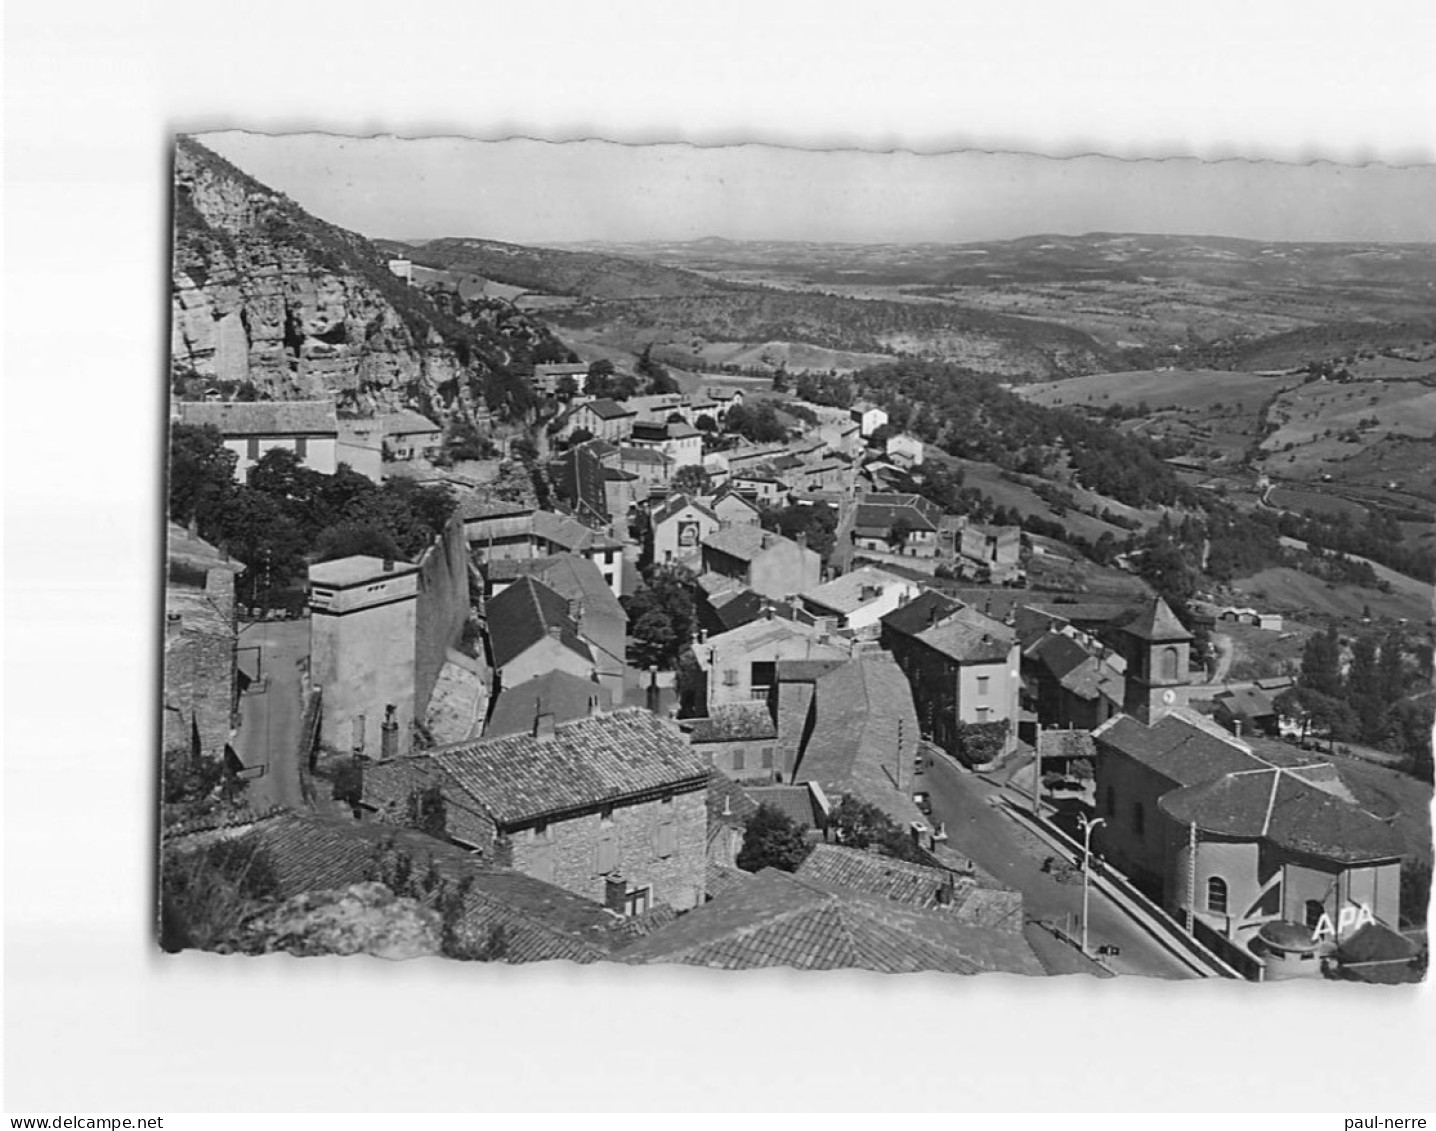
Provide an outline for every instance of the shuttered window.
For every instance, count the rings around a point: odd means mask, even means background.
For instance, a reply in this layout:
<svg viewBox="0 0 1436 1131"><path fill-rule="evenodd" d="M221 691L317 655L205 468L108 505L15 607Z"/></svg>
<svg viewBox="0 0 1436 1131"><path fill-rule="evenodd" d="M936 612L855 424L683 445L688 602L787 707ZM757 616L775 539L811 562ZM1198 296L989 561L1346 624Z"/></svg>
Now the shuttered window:
<svg viewBox="0 0 1436 1131"><path fill-rule="evenodd" d="M597 845L595 855L595 870L597 874L604 875L615 871L618 866L618 848L616 840L611 837L604 837Z"/></svg>
<svg viewBox="0 0 1436 1131"><path fill-rule="evenodd" d="M676 825L669 823L658 826L656 840L656 854L661 858L668 858L676 853Z"/></svg>

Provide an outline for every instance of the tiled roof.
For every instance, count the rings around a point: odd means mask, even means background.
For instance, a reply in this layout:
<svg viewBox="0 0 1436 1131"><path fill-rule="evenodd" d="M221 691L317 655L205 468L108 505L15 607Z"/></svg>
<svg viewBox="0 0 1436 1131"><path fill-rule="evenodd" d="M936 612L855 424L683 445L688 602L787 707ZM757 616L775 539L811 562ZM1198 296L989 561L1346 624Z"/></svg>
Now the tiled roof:
<svg viewBox="0 0 1436 1131"><path fill-rule="evenodd" d="M1149 727L1126 715L1116 716L1093 733L1101 749L1110 749L1124 753L1180 785L1193 785L1210 781L1227 773L1258 768L1265 764L1248 753L1247 747L1233 739L1224 739L1175 715L1167 714L1154 726Z"/></svg>
<svg viewBox="0 0 1436 1131"><path fill-rule="evenodd" d="M673 462L671 458L660 450L655 449L626 446L619 449L619 457L622 462L660 466L669 464Z"/></svg>
<svg viewBox="0 0 1436 1131"><path fill-rule="evenodd" d="M1053 677L1059 680L1089 660L1089 653L1079 643L1060 633L1049 632L1027 651L1028 656L1042 664Z"/></svg>
<svg viewBox="0 0 1436 1131"><path fill-rule="evenodd" d="M167 528L167 560L206 569L224 569L238 574L246 569L242 562L229 556L174 521L169 521Z"/></svg>
<svg viewBox="0 0 1436 1131"><path fill-rule="evenodd" d="M532 577L523 577L489 600L486 607L490 645L495 666L503 667L546 637L553 627L561 644L585 659L592 660L592 652L579 635L577 624L569 614L569 601Z"/></svg>
<svg viewBox="0 0 1436 1131"><path fill-rule="evenodd" d="M463 850L412 831L383 824L329 819L287 812L223 834L228 839L251 838L264 849L275 875L280 899L304 892L344 887L372 878L374 863L387 848L398 848L414 860L416 873L422 875L431 863L451 882L471 881L458 926L461 936L482 944L500 926L504 934L507 962L565 960L587 963L600 960L626 941L617 919L597 905L555 886L515 872L490 867ZM197 837L195 847L211 842ZM183 838L173 846L184 851Z"/></svg>
<svg viewBox="0 0 1436 1131"><path fill-rule="evenodd" d="M1038 974L1042 970L1022 939L983 937L983 929L970 927L942 916L856 893L835 891L770 868L614 956L629 963L670 962L730 969L785 967L814 970L856 968L888 973L931 971L972 974L991 968Z"/></svg>
<svg viewBox="0 0 1436 1131"><path fill-rule="evenodd" d="M693 744L775 738L777 733L773 719L765 703L757 702L746 702L713 707L708 717L689 720L683 724L691 730Z"/></svg>
<svg viewBox="0 0 1436 1131"><path fill-rule="evenodd" d="M750 798L757 807L767 806L785 815L801 828L817 828L823 825L824 817L816 802L812 792L807 785L780 785L745 787Z"/></svg>
<svg viewBox="0 0 1436 1131"><path fill-rule="evenodd" d="M568 515L539 510L533 512L531 520L532 533L568 551L587 551L597 548L621 549L623 544Z"/></svg>
<svg viewBox="0 0 1436 1131"><path fill-rule="evenodd" d="M716 769L710 772L707 796L707 810L710 827L716 823L739 827L744 826L749 818L757 812L758 806L747 790Z"/></svg>
<svg viewBox="0 0 1436 1131"><path fill-rule="evenodd" d="M893 587L911 589L911 583L889 572L871 567L861 567L801 594L802 599L846 615L882 598ZM879 591L875 596L869 591L874 588Z"/></svg>
<svg viewBox="0 0 1436 1131"><path fill-rule="evenodd" d="M587 557L572 553L560 553L525 561L519 560L515 564L526 568L522 572L534 577L566 600L580 602L582 612L580 627L591 617L606 617L627 622L627 615L597 566Z"/></svg>
<svg viewBox="0 0 1436 1131"><path fill-rule="evenodd" d="M1022 895L974 868L958 873L948 868L911 863L881 854L822 842L814 847L797 872L799 878L848 889L945 914L974 925L1020 932L1023 925Z"/></svg>
<svg viewBox="0 0 1436 1131"><path fill-rule="evenodd" d="M176 402L175 407L182 422L194 426L213 426L226 436L338 435L338 426L335 402L327 401Z"/></svg>
<svg viewBox="0 0 1436 1131"><path fill-rule="evenodd" d="M531 515L535 511L531 505L494 498L481 491L476 490L460 496L455 513L464 521L510 517L515 518Z"/></svg>
<svg viewBox="0 0 1436 1131"><path fill-rule="evenodd" d="M710 605L713 609L714 615L725 631L731 631L762 618L769 603L766 599L752 590L742 589L737 591L729 592L710 598Z"/></svg>
<svg viewBox="0 0 1436 1131"><path fill-rule="evenodd" d="M532 732L537 716L541 713L553 716L555 723L565 722L612 709L612 695L608 688L563 671L555 670L503 689L498 697L482 736L488 738Z"/></svg>
<svg viewBox="0 0 1436 1131"><path fill-rule="evenodd" d="M901 826L924 819L908 793L899 790L898 784L910 770L921 735L908 680L888 653L864 654L817 680L812 731L794 775L794 781L814 781L831 798L848 792L880 808Z"/></svg>
<svg viewBox="0 0 1436 1131"><path fill-rule="evenodd" d="M566 811L618 801L644 792L695 783L706 784L708 768L702 756L691 748L675 725L636 707L558 724L551 735L536 737L528 733L453 745L434 750L430 755L501 824L511 826Z"/></svg>
<svg viewBox="0 0 1436 1131"><path fill-rule="evenodd" d="M564 453L551 463L551 479L560 497L577 512L605 522L609 519L605 482L605 470L600 453L589 442L575 447Z"/></svg>
<svg viewBox="0 0 1436 1131"><path fill-rule="evenodd" d="M400 824L406 819L409 798L413 792L437 787L445 798L445 832L451 838L480 850L487 849L492 839L492 827L472 801L464 797L451 777L433 760L422 754L367 762L363 768L362 803L377 812L380 819L392 824Z"/></svg>
<svg viewBox="0 0 1436 1131"><path fill-rule="evenodd" d="M703 545L741 561L752 561L764 553L782 544L797 547L796 543L780 535L752 524L736 524L715 531L703 540Z"/></svg>
<svg viewBox="0 0 1436 1131"><path fill-rule="evenodd" d="M1095 743L1090 732L1083 730L1051 730L1046 729L1038 731L1036 748L1039 758L1082 758L1093 759L1096 755Z"/></svg>
<svg viewBox="0 0 1436 1131"><path fill-rule="evenodd" d="M404 435L441 432L440 426L417 412L407 409L398 412L383 415L380 419L384 435Z"/></svg>
<svg viewBox="0 0 1436 1131"><path fill-rule="evenodd" d="M709 858L706 863L705 888L708 897L712 899L744 886L753 879L753 874Z"/></svg>
<svg viewBox="0 0 1436 1131"><path fill-rule="evenodd" d="M1350 864L1403 857L1403 840L1394 829L1343 798L1301 779L1298 771L1270 766L1226 774L1215 780L1168 792L1159 801L1160 808L1176 821L1216 835L1265 840L1289 851Z"/></svg>

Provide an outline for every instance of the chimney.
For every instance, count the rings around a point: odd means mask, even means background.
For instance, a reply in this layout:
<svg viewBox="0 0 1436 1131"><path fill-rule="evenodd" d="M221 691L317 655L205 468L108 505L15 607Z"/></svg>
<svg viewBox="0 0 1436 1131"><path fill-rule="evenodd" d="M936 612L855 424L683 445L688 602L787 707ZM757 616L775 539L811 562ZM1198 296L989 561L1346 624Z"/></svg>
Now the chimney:
<svg viewBox="0 0 1436 1131"><path fill-rule="evenodd" d="M394 570L395 562L391 557L386 556L383 560L383 572L391 572Z"/></svg>
<svg viewBox="0 0 1436 1131"><path fill-rule="evenodd" d="M560 639L562 635L562 626L558 625L549 625L547 628L547 633L551 638Z"/></svg>
<svg viewBox="0 0 1436 1131"><path fill-rule="evenodd" d="M940 907L947 907L951 905L954 895L954 881L949 877L936 889L935 896L936 904Z"/></svg>
<svg viewBox="0 0 1436 1131"><path fill-rule="evenodd" d="M536 703L536 712L533 730L533 737L538 738L552 737L555 732L555 718L551 711L545 710L545 706L540 698Z"/></svg>
<svg viewBox="0 0 1436 1131"><path fill-rule="evenodd" d="M615 875L610 875L605 878L605 890L604 907L617 914L622 916L625 912L627 887L626 882L622 877Z"/></svg>
<svg viewBox="0 0 1436 1131"><path fill-rule="evenodd" d="M568 605L568 615L576 624L582 622L584 611L584 603L582 597L574 597L569 600Z"/></svg>
<svg viewBox="0 0 1436 1131"><path fill-rule="evenodd" d="M398 735L399 725L395 717L396 707L391 704L386 706L385 720L381 725L381 759L388 759L394 757L398 752Z"/></svg>
<svg viewBox="0 0 1436 1131"><path fill-rule="evenodd" d="M651 713L656 714L660 713L661 695L657 680L657 666L649 666L649 682L646 692L646 707Z"/></svg>

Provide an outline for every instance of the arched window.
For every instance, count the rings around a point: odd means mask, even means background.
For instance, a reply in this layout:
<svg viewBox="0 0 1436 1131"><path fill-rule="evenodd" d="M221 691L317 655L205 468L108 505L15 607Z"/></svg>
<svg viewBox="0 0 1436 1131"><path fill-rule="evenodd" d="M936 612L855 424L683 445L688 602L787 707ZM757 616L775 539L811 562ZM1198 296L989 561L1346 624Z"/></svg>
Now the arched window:
<svg viewBox="0 0 1436 1131"><path fill-rule="evenodd" d="M1179 671L1180 655L1177 647L1169 646L1162 650L1161 661L1161 679L1165 682L1177 682L1180 678Z"/></svg>
<svg viewBox="0 0 1436 1131"><path fill-rule="evenodd" d="M1226 882L1221 877L1210 877L1207 881L1207 909L1209 913L1226 915L1228 908L1228 890Z"/></svg>
<svg viewBox="0 0 1436 1131"><path fill-rule="evenodd" d="M1322 902L1315 900L1306 900L1305 905L1305 925L1310 929L1315 929L1325 914L1325 908Z"/></svg>

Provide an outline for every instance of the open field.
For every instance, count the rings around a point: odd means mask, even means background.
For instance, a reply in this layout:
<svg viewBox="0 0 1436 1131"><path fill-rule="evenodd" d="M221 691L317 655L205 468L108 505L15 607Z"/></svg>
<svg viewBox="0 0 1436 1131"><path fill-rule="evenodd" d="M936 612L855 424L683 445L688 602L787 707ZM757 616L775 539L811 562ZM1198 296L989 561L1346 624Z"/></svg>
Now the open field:
<svg viewBox="0 0 1436 1131"><path fill-rule="evenodd" d="M1291 567L1273 567L1233 582L1232 587L1248 595L1252 601L1262 607L1307 618L1319 613L1340 620L1359 621L1368 607L1375 618L1388 617L1424 624L1432 617L1432 607L1429 588L1423 596L1417 581L1388 595L1379 590L1349 585L1334 585Z"/></svg>
<svg viewBox="0 0 1436 1131"><path fill-rule="evenodd" d="M1358 523L1365 519L1367 508L1334 493L1284 486L1276 486L1266 496L1269 505L1275 508L1300 512L1304 511L1324 515L1345 514Z"/></svg>
<svg viewBox="0 0 1436 1131"><path fill-rule="evenodd" d="M1032 402L1048 407L1070 407L1083 406L1103 409L1111 405L1133 408L1145 403L1151 409L1185 409L1204 416L1215 410L1257 411L1270 397L1294 383L1292 377L1279 378L1235 371L1211 370L1162 369L1154 370L1103 373L1017 387L1013 391Z"/></svg>
<svg viewBox="0 0 1436 1131"><path fill-rule="evenodd" d="M1128 538L1131 532L1074 509L1064 509L1061 513L1034 491L1032 487L1008 477L993 464L946 456L946 461L963 472L965 486L978 489L999 505L1061 524L1074 534L1094 542L1107 532L1118 540ZM1067 489L1079 503L1104 505L1119 513L1139 515L1145 514L1088 491Z"/></svg>
<svg viewBox="0 0 1436 1131"><path fill-rule="evenodd" d="M1228 677L1232 681L1253 680L1285 675L1295 675L1299 672L1301 654L1307 638L1315 630L1314 626L1285 617L1283 632L1266 631L1253 625L1220 622L1215 630L1231 639L1233 646L1233 657Z"/></svg>

